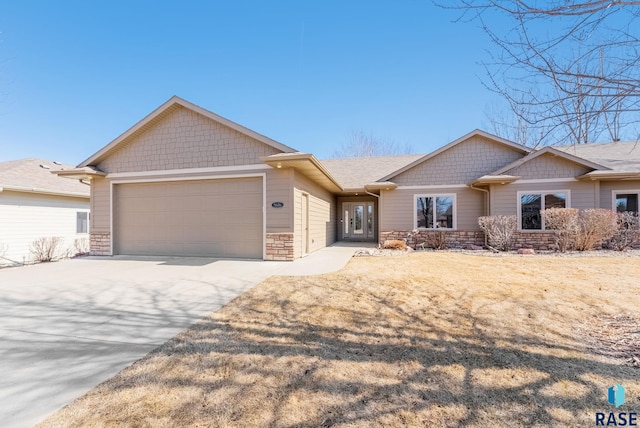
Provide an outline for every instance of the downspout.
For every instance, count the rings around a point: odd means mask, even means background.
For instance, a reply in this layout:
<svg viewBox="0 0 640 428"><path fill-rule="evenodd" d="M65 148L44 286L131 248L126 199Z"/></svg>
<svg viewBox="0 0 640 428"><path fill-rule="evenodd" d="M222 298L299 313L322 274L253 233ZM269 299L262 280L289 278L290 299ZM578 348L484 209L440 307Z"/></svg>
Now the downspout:
<svg viewBox="0 0 640 428"><path fill-rule="evenodd" d="M489 190L475 187L474 186L473 184L470 184L469 187L474 190L480 191L485 193L485 215L489 215ZM485 248L488 244L488 240L486 233L484 234Z"/></svg>

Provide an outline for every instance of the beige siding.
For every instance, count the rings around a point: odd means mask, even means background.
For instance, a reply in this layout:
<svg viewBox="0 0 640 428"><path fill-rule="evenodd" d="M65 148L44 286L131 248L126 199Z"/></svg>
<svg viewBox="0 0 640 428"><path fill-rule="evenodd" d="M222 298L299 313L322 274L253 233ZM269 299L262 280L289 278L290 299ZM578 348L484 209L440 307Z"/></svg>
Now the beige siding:
<svg viewBox="0 0 640 428"><path fill-rule="evenodd" d="M523 154L502 144L497 143L480 136L474 136L468 140L460 143L430 159L390 179L399 185L439 185L466 184L481 176L492 172L522 157Z"/></svg>
<svg viewBox="0 0 640 428"><path fill-rule="evenodd" d="M63 237L60 254L69 252L75 255L74 240L80 238L88 239L88 234L76 234L76 212L89 212L89 200L82 198L76 198L28 193L5 191L0 192L0 247L0 255L14 261L21 262L30 261L32 257L29 250L32 242L42 237ZM0 266L4 262L0 260Z"/></svg>
<svg viewBox="0 0 640 428"><path fill-rule="evenodd" d="M274 170L267 171L266 180L266 202L267 224L267 233L290 233L294 231L293 222L294 207L293 200L293 169ZM271 204L275 202L281 202L284 204L282 208L274 208Z"/></svg>
<svg viewBox="0 0 640 428"><path fill-rule="evenodd" d="M597 189L597 182L571 181L567 182L517 183L502 186L500 185L491 185L491 215L517 215L518 191L525 191L534 193L561 190L570 190L570 207L582 209L592 208L596 207Z"/></svg>
<svg viewBox="0 0 640 428"><path fill-rule="evenodd" d="M97 178L91 181L91 216L92 232L110 232L110 188L109 180L102 178Z"/></svg>
<svg viewBox="0 0 640 428"><path fill-rule="evenodd" d="M573 178L582 175L593 170L568 160L546 153L531 160L517 167L505 172L505 174L522 177L523 180L528 179L544 179Z"/></svg>
<svg viewBox="0 0 640 428"><path fill-rule="evenodd" d="M309 237L308 241L309 253L325 247L335 242L336 238L336 200L335 196L312 181L305 176L296 172L294 176L294 211L295 215L294 226L294 257L297 258L303 256L302 224L303 226L302 211L302 194L307 192L309 202L308 217Z"/></svg>
<svg viewBox="0 0 640 428"><path fill-rule="evenodd" d="M627 192L632 193L640 193L640 180L629 180L631 181L609 182L600 182L600 207L607 209L614 209L614 200L613 196L614 192L623 193Z"/></svg>
<svg viewBox="0 0 640 428"><path fill-rule="evenodd" d="M407 189L399 189L381 192L380 207L380 230L383 232L414 229L415 225L414 200L417 195L431 195L456 194L456 220L457 230L473 231L479 229L477 221L478 217L484 215L484 193L465 187L445 187L441 188Z"/></svg>
<svg viewBox="0 0 640 428"><path fill-rule="evenodd" d="M130 137L128 142L123 144L97 166L104 171L112 173L119 172L152 171L157 170L260 164L260 157L279 153L280 151L181 106L174 106L148 125Z"/></svg>

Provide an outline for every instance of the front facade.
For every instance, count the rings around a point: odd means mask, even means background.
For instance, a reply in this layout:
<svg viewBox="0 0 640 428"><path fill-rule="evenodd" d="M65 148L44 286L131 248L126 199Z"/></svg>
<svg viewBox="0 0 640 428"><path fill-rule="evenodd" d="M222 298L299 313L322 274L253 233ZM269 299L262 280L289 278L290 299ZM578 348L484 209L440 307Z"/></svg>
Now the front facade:
<svg viewBox="0 0 640 428"><path fill-rule="evenodd" d="M640 184L640 150L627 143L615 143L606 150L576 153L550 148L534 150L477 130L427 155L342 159L319 161L313 155L299 152L174 96L128 131L75 168L58 174L91 181L91 253L97 255L127 254L132 255L196 256L288 260L299 258L339 240L377 242L392 238L405 239L417 245L432 231L445 231L452 246L482 245L485 238L478 225L478 217L485 215L518 215L520 228L518 245L544 248L552 241L540 218L540 211L551 206L622 209L636 210ZM603 153L615 155L607 160Z"/></svg>
<svg viewBox="0 0 640 428"><path fill-rule="evenodd" d="M30 250L34 241L44 238L56 237L61 239L56 256L72 255L84 251L89 237L90 224L89 202L90 194L88 185L63 179L51 174L52 170L74 167L35 158L0 162L0 266L28 263L34 261L34 256Z"/></svg>

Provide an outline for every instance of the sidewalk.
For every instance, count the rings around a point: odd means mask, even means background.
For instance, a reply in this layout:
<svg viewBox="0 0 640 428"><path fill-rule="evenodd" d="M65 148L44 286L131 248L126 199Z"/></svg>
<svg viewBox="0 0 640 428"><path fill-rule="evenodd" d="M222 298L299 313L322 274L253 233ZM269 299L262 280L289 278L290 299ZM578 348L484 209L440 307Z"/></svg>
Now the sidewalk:
<svg viewBox="0 0 640 428"><path fill-rule="evenodd" d="M340 241L329 246L314 252L305 257L296 260L292 262L283 262L287 264L281 269L277 271L277 275L290 276L296 276L317 275L335 272L343 268L348 262L356 251L360 249L371 248L375 248L378 244L371 242L350 242Z"/></svg>

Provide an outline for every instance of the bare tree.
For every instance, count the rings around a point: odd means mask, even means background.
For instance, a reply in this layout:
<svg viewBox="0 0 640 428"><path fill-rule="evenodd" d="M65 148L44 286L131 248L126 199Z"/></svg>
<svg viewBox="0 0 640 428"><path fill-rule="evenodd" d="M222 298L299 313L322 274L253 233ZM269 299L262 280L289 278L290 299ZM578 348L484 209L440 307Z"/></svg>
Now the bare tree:
<svg viewBox="0 0 640 428"><path fill-rule="evenodd" d="M535 0L456 0L439 6L460 11L458 21L477 21L497 48L484 63L487 74L486 86L499 94L506 100L515 116L526 124L529 130L535 129L540 136L542 144L589 143L603 135L614 141L634 131L632 125L638 122L640 107L640 45L639 32L632 30L640 13L640 1L600 0L549 0L544 2Z"/></svg>
<svg viewBox="0 0 640 428"><path fill-rule="evenodd" d="M408 144L400 144L393 140L387 140L376 137L362 130L353 130L348 133L346 141L341 144L338 148L333 151L330 158L365 157L408 154L413 152L412 146Z"/></svg>

